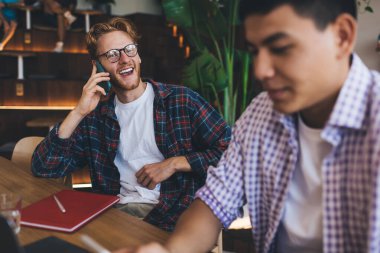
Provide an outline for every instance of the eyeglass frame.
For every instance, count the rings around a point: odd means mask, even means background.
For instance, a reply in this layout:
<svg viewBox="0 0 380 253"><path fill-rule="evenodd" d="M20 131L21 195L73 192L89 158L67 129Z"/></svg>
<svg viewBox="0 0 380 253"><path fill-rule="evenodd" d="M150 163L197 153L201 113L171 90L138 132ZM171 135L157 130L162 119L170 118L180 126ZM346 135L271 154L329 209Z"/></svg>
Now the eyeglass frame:
<svg viewBox="0 0 380 253"><path fill-rule="evenodd" d="M137 55L138 51L138 44L134 43L130 43L132 44L128 44L122 48L118 49L111 49L102 54L98 55L97 54L97 58L99 58L103 56L105 56L107 60L111 63L114 63L119 61L122 53L122 50L128 57L132 57L131 58ZM107 54L111 51L112 51L115 50L119 52L119 56L117 60L112 62L112 61L109 60L109 58L107 58ZM125 50L128 46L132 46L130 45L134 45L136 49L136 53L133 55L129 55Z"/></svg>

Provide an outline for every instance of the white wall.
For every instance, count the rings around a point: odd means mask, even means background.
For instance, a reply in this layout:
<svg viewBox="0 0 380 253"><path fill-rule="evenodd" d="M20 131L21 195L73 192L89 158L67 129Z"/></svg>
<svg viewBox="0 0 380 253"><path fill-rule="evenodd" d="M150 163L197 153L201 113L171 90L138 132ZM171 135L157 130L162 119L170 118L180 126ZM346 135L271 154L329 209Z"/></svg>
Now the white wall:
<svg viewBox="0 0 380 253"><path fill-rule="evenodd" d="M117 15L126 15L136 13L156 14L159 15L162 13L161 6L158 0L115 0L116 4L117 5L112 5L112 14Z"/></svg>
<svg viewBox="0 0 380 253"><path fill-rule="evenodd" d="M91 9L91 5L90 1L86 0L78 0L77 3L77 9Z"/></svg>
<svg viewBox="0 0 380 253"><path fill-rule="evenodd" d="M141 13L161 15L162 12L161 7L159 0L115 0L115 4L111 5L111 12L113 15L117 15L121 16L136 13ZM90 9L91 5L89 0L78 0L77 8L80 9Z"/></svg>
<svg viewBox="0 0 380 253"><path fill-rule="evenodd" d="M358 54L369 68L374 69L380 71L380 53L376 53L377 38L380 33L380 0L375 0L371 1L371 5L374 10L374 13L370 13L359 11L358 24L359 24L357 44L355 49Z"/></svg>

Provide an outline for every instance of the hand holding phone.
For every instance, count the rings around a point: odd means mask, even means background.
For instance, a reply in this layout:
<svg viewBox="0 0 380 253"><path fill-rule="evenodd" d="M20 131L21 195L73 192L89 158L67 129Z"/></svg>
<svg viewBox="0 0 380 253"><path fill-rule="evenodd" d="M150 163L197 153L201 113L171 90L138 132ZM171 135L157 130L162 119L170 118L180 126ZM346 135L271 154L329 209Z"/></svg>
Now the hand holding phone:
<svg viewBox="0 0 380 253"><path fill-rule="evenodd" d="M111 86L112 86L110 81L103 81L97 84L104 89L106 93L107 96L109 92L111 88ZM104 68L97 59L96 62L97 73L102 72L106 72Z"/></svg>

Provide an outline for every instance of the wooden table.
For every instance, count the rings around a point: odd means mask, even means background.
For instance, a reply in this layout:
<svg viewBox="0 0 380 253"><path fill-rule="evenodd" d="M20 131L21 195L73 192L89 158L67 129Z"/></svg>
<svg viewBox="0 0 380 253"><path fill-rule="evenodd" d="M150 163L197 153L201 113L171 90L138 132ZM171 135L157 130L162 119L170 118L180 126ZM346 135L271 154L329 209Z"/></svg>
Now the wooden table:
<svg viewBox="0 0 380 253"><path fill-rule="evenodd" d="M83 233L88 235L110 250L115 250L122 247L132 247L153 241L164 243L168 237L168 233L145 222L129 215L115 208L111 208L106 211L85 225L76 232L71 234L40 229L22 226L18 237L22 245L24 245L49 236L55 236L82 247L86 248L84 244L79 240L79 235ZM61 190L66 187L50 179L38 178L32 176L30 171L26 171L18 167L9 160L0 156L0 192L9 191L21 194L23 198L22 206L24 207L43 198L48 196L54 192Z"/></svg>

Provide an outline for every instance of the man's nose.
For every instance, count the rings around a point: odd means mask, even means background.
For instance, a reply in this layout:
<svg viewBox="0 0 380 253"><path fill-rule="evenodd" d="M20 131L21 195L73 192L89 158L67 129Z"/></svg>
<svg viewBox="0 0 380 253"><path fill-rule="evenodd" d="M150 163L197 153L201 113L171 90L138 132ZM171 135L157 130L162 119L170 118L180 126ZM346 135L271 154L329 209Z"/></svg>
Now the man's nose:
<svg viewBox="0 0 380 253"><path fill-rule="evenodd" d="M124 50L123 49L120 53L120 57L119 62L127 62L133 57L130 57L126 54Z"/></svg>
<svg viewBox="0 0 380 253"><path fill-rule="evenodd" d="M254 73L256 78L261 81L274 76L274 72L275 73L273 60L269 53L269 52L264 51L260 51L254 56L253 61L253 65Z"/></svg>

